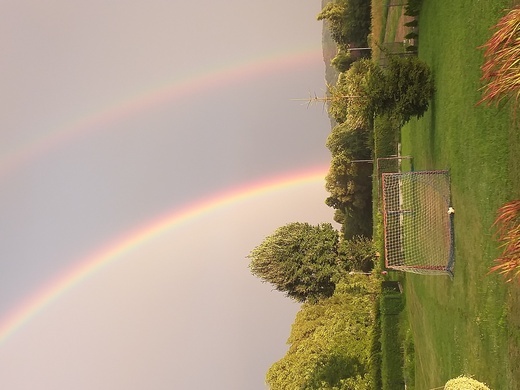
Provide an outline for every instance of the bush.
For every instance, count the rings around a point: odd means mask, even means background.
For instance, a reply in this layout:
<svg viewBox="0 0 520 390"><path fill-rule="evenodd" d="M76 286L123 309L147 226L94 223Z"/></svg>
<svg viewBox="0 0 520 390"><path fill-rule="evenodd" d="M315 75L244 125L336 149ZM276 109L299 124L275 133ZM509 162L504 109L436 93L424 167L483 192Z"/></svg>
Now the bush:
<svg viewBox="0 0 520 390"><path fill-rule="evenodd" d="M382 381L381 366L382 362L381 341L381 325L380 304L380 300L376 299L374 302L374 306L373 311L375 314L374 321L374 325L372 329L371 336L370 355L369 362L371 386L372 389L382 389Z"/></svg>
<svg viewBox="0 0 520 390"><path fill-rule="evenodd" d="M490 390L490 388L484 384L474 379L467 377L463 375L457 378L452 379L447 382L443 390Z"/></svg>
<svg viewBox="0 0 520 390"><path fill-rule="evenodd" d="M418 25L418 21L417 19L413 19L413 20L404 24L404 26L409 27L417 27Z"/></svg>
<svg viewBox="0 0 520 390"><path fill-rule="evenodd" d="M502 253L500 257L495 260L496 265L491 268L489 272L498 272L504 276L508 282L520 275L520 200L516 200L504 204L498 211L498 215L495 221L494 225L497 229L496 236L502 249Z"/></svg>
<svg viewBox="0 0 520 390"><path fill-rule="evenodd" d="M399 313L404 309L404 303L400 294L383 294L381 297L380 309L381 315L381 335L382 357L382 365L381 369L382 375L382 390L386 389L391 390L400 388L404 388L404 384L403 367L404 363L401 348L399 332Z"/></svg>
<svg viewBox="0 0 520 390"><path fill-rule="evenodd" d="M406 40L407 39L416 39L418 36L419 35L415 32L411 32L405 35Z"/></svg>
<svg viewBox="0 0 520 390"><path fill-rule="evenodd" d="M414 53L418 51L418 49L416 45L410 45L408 46L407 46L405 50L408 52L414 52Z"/></svg>
<svg viewBox="0 0 520 390"><path fill-rule="evenodd" d="M515 104L518 104L520 97L520 46L518 43L520 39L520 7L513 9L502 18L495 27L496 31L483 47L485 51L484 55L485 61L481 68L482 72L482 76L481 80L485 82L483 97L478 103L479 104L484 102L488 104L495 102L498 104L501 100L507 97L515 97Z"/></svg>

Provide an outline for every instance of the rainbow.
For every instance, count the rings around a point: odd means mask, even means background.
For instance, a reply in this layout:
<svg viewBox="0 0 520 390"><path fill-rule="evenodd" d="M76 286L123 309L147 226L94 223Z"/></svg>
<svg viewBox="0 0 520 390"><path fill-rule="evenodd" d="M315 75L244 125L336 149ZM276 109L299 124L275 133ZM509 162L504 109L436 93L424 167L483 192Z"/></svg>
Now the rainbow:
<svg viewBox="0 0 520 390"><path fill-rule="evenodd" d="M160 236L173 229L207 214L248 199L264 195L296 186L324 181L328 167L321 166L304 171L280 176L234 188L188 205L165 215L132 231L89 255L30 297L0 322L0 345L6 341L9 337L67 291L79 283L125 255L135 250L151 240Z"/></svg>
<svg viewBox="0 0 520 390"><path fill-rule="evenodd" d="M0 161L0 178L6 176L32 161L47 153L68 143L76 141L87 135L95 132L108 125L131 115L145 111L153 107L168 103L178 99L188 98L225 86L299 67L299 68L323 61L321 48L314 48L291 53L277 54L232 65L218 67L188 75L155 88L150 88L130 97L109 104L95 112L69 122L34 140L29 144L20 146L3 157Z"/></svg>

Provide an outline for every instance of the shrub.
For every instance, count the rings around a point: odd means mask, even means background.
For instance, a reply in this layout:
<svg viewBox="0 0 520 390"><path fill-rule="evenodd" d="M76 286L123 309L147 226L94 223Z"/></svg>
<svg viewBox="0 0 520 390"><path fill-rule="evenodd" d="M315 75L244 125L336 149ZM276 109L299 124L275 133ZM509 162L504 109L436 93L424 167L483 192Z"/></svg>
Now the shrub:
<svg viewBox="0 0 520 390"><path fill-rule="evenodd" d="M410 46L407 46L405 50L408 52L417 52L418 49L417 46L413 45L408 45Z"/></svg>
<svg viewBox="0 0 520 390"><path fill-rule="evenodd" d="M452 379L447 382L443 390L490 390L490 388L483 383L469 377L463 376L456 378Z"/></svg>
<svg viewBox="0 0 520 390"><path fill-rule="evenodd" d="M414 19L409 22L405 23L404 26L409 27L417 27L418 25L418 20L416 19Z"/></svg>
<svg viewBox="0 0 520 390"><path fill-rule="evenodd" d="M406 40L407 39L416 39L418 36L418 34L414 32L411 32L405 35Z"/></svg>
<svg viewBox="0 0 520 390"><path fill-rule="evenodd" d="M382 381L381 366L382 362L381 341L381 326L380 303L380 299L376 299L373 304L374 321L374 325L371 332L371 339L369 363L370 370L371 388L374 389L382 389Z"/></svg>
<svg viewBox="0 0 520 390"><path fill-rule="evenodd" d="M352 64L356 59L347 51L339 51L335 57L331 60L331 65L339 72L345 72L349 69Z"/></svg>
<svg viewBox="0 0 520 390"><path fill-rule="evenodd" d="M489 105L494 102L498 104L503 99L507 97L515 97L515 104L518 104L520 96L520 6L511 10L501 19L495 27L496 31L492 36L481 48L485 49L484 57L485 61L481 68L482 72L481 80L486 84L483 88L483 96L478 104L485 103Z"/></svg>
<svg viewBox="0 0 520 390"><path fill-rule="evenodd" d="M404 388L404 378L402 369L404 364L399 333L399 313L404 309L404 303L401 294L385 294L381 295L380 309L381 321L381 337L382 359L381 363L382 385L382 390L390 390Z"/></svg>
<svg viewBox="0 0 520 390"><path fill-rule="evenodd" d="M494 224L497 230L496 235L502 249L502 253L500 257L495 260L496 265L490 268L490 272L497 272L505 277L507 282L509 282L520 275L520 200L514 200L503 205L498 211L498 215Z"/></svg>
<svg viewBox="0 0 520 390"><path fill-rule="evenodd" d="M408 2L405 7L405 15L410 16L418 16L420 12L422 1L423 0L408 0Z"/></svg>

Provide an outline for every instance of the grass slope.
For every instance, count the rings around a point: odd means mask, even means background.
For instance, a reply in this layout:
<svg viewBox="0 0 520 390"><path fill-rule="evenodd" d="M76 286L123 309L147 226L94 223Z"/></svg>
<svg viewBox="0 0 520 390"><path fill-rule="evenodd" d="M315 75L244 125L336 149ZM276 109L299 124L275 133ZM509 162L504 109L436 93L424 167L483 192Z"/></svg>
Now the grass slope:
<svg viewBox="0 0 520 390"><path fill-rule="evenodd" d="M500 0L487 1L459 0L424 0L420 17L420 36L419 57L430 64L434 73L437 91L430 109L423 118L411 121L401 132L403 154L413 154L415 170L448 168L451 173L453 205L455 209L455 234L456 258L454 279L412 275L406 275L407 308L415 342L416 374L416 389L428 389L442 385L449 379L462 374L474 375L494 389L520 388L520 318L518 285L506 285L499 276L486 274L498 252L491 227L498 207L505 202L518 197L520 193L520 140L518 124L513 122L510 107L492 107L474 106L480 97L480 67L483 58L482 51L477 49L491 36L490 27L494 25L511 2Z"/></svg>

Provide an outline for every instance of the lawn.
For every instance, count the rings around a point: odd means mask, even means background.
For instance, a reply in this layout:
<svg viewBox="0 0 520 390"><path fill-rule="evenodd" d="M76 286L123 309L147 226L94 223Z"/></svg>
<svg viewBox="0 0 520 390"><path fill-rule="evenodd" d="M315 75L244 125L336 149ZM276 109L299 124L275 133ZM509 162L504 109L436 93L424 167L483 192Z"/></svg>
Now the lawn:
<svg viewBox="0 0 520 390"><path fill-rule="evenodd" d="M408 316L415 343L415 389L429 389L441 386L449 379L462 374L473 375L477 379L486 383L493 389L520 389L520 289L518 283L507 284L497 275L487 273L499 251L493 237L492 227L497 208L505 202L520 197L520 136L519 119L515 120L510 106L496 107L475 106L480 97L480 68L483 58L482 50L477 49L492 35L490 29L511 4L509 0L476 1L472 0L424 0L419 21L419 57L430 65L434 74L437 90L430 108L423 118L409 122L401 131L402 153L414 156L414 170L431 169L449 169L451 174L452 202L455 212L455 278L407 274L404 281Z"/></svg>

